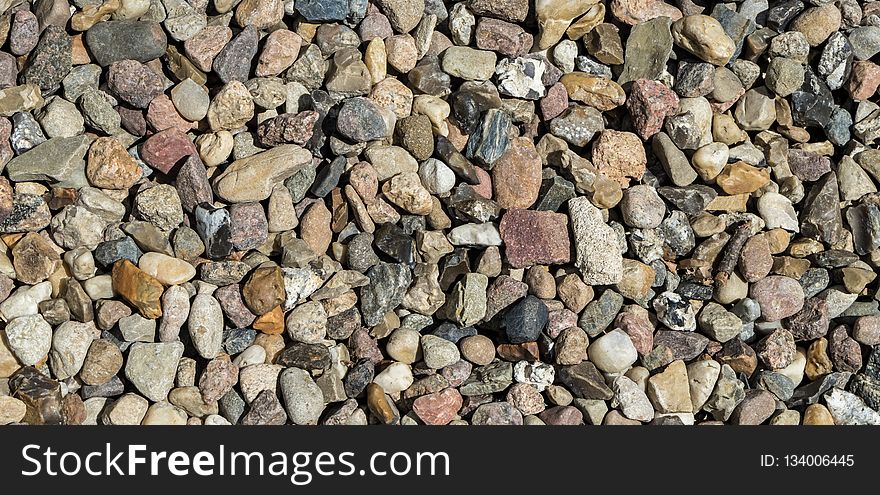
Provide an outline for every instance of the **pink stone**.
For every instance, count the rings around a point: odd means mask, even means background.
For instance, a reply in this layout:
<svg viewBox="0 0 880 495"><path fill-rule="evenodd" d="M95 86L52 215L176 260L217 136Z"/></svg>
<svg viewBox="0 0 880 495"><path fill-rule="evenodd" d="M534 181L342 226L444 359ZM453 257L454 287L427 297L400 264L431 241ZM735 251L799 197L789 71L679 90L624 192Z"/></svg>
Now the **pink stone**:
<svg viewBox="0 0 880 495"><path fill-rule="evenodd" d="M146 115L146 121L154 130L159 131L174 128L184 133L195 127L193 123L183 118L178 112L169 97L161 93L153 99L148 107Z"/></svg>
<svg viewBox="0 0 880 495"><path fill-rule="evenodd" d="M762 313L762 318L766 321L776 321L794 315L804 307L804 294L803 289L796 279L778 275L771 275L752 284L750 288L750 296L759 303Z"/></svg>
<svg viewBox="0 0 880 495"><path fill-rule="evenodd" d="M183 159L196 153L195 147L185 134L175 128L171 128L159 132L149 137L141 146L140 155L142 160L151 167L159 170L167 175L175 165Z"/></svg>
<svg viewBox="0 0 880 495"><path fill-rule="evenodd" d="M536 264L548 265L569 263L571 247L566 215L553 212L516 209L510 209L504 215L500 224L500 234L505 246L506 256L510 265L515 268L522 268Z"/></svg>
<svg viewBox="0 0 880 495"><path fill-rule="evenodd" d="M545 121L549 121L563 113L568 107L568 95L567 91L562 83L558 82L549 88L545 97L540 102L540 106L543 117Z"/></svg>
<svg viewBox="0 0 880 495"><path fill-rule="evenodd" d="M678 96L672 90L661 83L652 80L640 79L632 82L631 91L626 104L632 119L633 126L639 135L646 140L661 130L666 116L673 114L679 103Z"/></svg>
<svg viewBox="0 0 880 495"><path fill-rule="evenodd" d="M492 199L493 196L492 191L492 182L491 177L487 171L479 167L475 167L476 174L480 180L480 183L472 186L475 192L487 199Z"/></svg>
<svg viewBox="0 0 880 495"><path fill-rule="evenodd" d="M548 315L547 333L551 338L556 339L561 332L566 329L577 326L578 316L577 314L567 309L562 309L550 311Z"/></svg>
<svg viewBox="0 0 880 495"><path fill-rule="evenodd" d="M674 22L682 17L682 12L677 8L661 0L610 0L610 13L618 20L626 24L632 25L636 25L658 17L669 17Z"/></svg>
<svg viewBox="0 0 880 495"><path fill-rule="evenodd" d="M637 135L629 132L606 129L592 144L592 157L594 166L607 177L618 182L622 188L628 187L630 178L638 180L642 178L646 169L647 159L643 143Z"/></svg>
<svg viewBox="0 0 880 495"><path fill-rule="evenodd" d="M432 425L446 425L454 419L461 408L463 401L461 394L456 390L452 388L448 388L441 391L419 397L413 402L413 411L425 424Z"/></svg>
<svg viewBox="0 0 880 495"><path fill-rule="evenodd" d="M850 93L853 100L861 101L867 99L875 93L880 85L880 66L869 61L854 61L848 87Z"/></svg>
<svg viewBox="0 0 880 495"><path fill-rule="evenodd" d="M260 54L257 67L255 73L258 77L275 76L279 74L293 64L298 56L302 42L302 38L297 33L284 29L279 29L271 33L266 37L263 49Z"/></svg>
<svg viewBox="0 0 880 495"><path fill-rule="evenodd" d="M654 329L650 322L634 313L630 312L621 312L616 318L614 322L614 327L621 329L629 336L639 355L644 356L650 353L653 348L653 333Z"/></svg>
<svg viewBox="0 0 880 495"><path fill-rule="evenodd" d="M548 425L578 425L583 423L583 415L578 409L572 406L556 406L545 410L537 416Z"/></svg>

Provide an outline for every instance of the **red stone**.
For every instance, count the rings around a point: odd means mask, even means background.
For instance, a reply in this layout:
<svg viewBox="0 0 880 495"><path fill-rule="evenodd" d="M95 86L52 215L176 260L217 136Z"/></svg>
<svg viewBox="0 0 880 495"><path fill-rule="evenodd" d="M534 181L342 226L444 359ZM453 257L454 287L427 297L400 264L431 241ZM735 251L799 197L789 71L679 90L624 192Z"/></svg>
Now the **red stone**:
<svg viewBox="0 0 880 495"><path fill-rule="evenodd" d="M632 82L631 91L626 104L632 119L633 127L640 136L646 140L661 130L666 116L673 114L679 103L678 96L672 90L661 83L652 80L640 79Z"/></svg>
<svg viewBox="0 0 880 495"><path fill-rule="evenodd" d="M456 390L452 388L448 388L441 391L419 397L413 402L412 410L426 425L446 425L454 419L461 408L463 403L462 395Z"/></svg>
<svg viewBox="0 0 880 495"><path fill-rule="evenodd" d="M504 215L500 224L500 233L505 245L506 256L511 266L515 268L522 268L537 264L545 265L569 263L570 259L571 242L570 244L566 215L547 211L538 211L518 209L510 209Z"/></svg>
<svg viewBox="0 0 880 495"><path fill-rule="evenodd" d="M184 133L175 128L170 128L152 135L142 144L140 154L142 160L151 167L157 169L166 174L179 162L183 159L197 152L193 144Z"/></svg>

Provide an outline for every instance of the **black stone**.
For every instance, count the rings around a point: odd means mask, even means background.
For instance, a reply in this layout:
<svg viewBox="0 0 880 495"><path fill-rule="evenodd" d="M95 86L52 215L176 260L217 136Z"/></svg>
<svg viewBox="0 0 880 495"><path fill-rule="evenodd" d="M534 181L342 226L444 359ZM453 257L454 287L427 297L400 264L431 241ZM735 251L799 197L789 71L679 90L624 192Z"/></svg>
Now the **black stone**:
<svg viewBox="0 0 880 495"><path fill-rule="evenodd" d="M401 263L410 264L414 263L415 259L415 243L414 239L405 233L403 229L395 224L389 222L381 225L374 233L374 244L378 250L386 254Z"/></svg>
<svg viewBox="0 0 880 495"><path fill-rule="evenodd" d="M340 178L344 171L347 162L344 156L338 156L328 164L321 167L317 170L316 178L311 187L310 192L317 197L326 197L338 185Z"/></svg>
<svg viewBox="0 0 880 495"><path fill-rule="evenodd" d="M412 274L408 265L381 262L368 270L367 274L370 279L370 284L360 288L360 308L365 325L372 328L382 322L386 313L400 305L407 290L412 281Z"/></svg>
<svg viewBox="0 0 880 495"><path fill-rule="evenodd" d="M839 204L839 192L836 174L832 170L815 182L804 200L804 204L799 216L802 235L831 245L836 244L845 236Z"/></svg>
<svg viewBox="0 0 880 495"><path fill-rule="evenodd" d="M689 185L691 186L677 187L665 186L658 188L658 193L665 199L671 203L678 209L689 215L694 215L703 211L709 203L717 197L717 193L713 188L703 185Z"/></svg>
<svg viewBox="0 0 880 495"><path fill-rule="evenodd" d="M855 251L860 255L864 255L869 253L880 247L880 207L871 203L867 203L851 207L846 212L847 222L853 235L853 242Z"/></svg>
<svg viewBox="0 0 880 495"><path fill-rule="evenodd" d="M501 109L491 109L485 112L481 123L468 141L466 148L466 156L491 169L495 162L507 149L509 145L509 130L512 123L510 116Z"/></svg>
<svg viewBox="0 0 880 495"><path fill-rule="evenodd" d="M468 249L464 248L456 248L453 252L443 258L440 264L440 270L439 285L443 291L448 291L451 286L463 275L471 272L468 253Z"/></svg>
<svg viewBox="0 0 880 495"><path fill-rule="evenodd" d="M126 236L110 241L105 241L98 244L93 254L96 263L101 267L109 270L115 262L121 259L126 259L130 261L134 264L137 264L139 259L143 254L135 242L131 237Z"/></svg>
<svg viewBox="0 0 880 495"><path fill-rule="evenodd" d="M811 298L826 288L827 288L830 282L830 276L828 270L821 268L810 268L804 273L798 281L803 288L806 298Z"/></svg>
<svg viewBox="0 0 880 495"><path fill-rule="evenodd" d="M439 135L436 138L435 155L448 166L460 178L469 184L476 185L480 183L480 179L477 174L476 167L462 154L453 145L445 136Z"/></svg>
<svg viewBox="0 0 880 495"><path fill-rule="evenodd" d="M276 360L278 364L288 367L294 367L310 371L324 370L330 367L332 362L329 350L325 345L321 344L295 343L283 350Z"/></svg>
<svg viewBox="0 0 880 495"><path fill-rule="evenodd" d="M693 282L683 282L676 288L675 292L682 296L683 299L700 300L707 301L712 299L713 295L713 287L711 286Z"/></svg>
<svg viewBox="0 0 880 495"><path fill-rule="evenodd" d="M473 326L464 327L460 327L450 322L442 322L436 329L431 332L431 334L457 344L463 338L477 335L477 331Z"/></svg>
<svg viewBox="0 0 880 495"><path fill-rule="evenodd" d="M444 201L456 218L460 219L466 222L484 223L496 218L499 216L501 209L495 201L488 199L477 193L471 185L467 184L461 184L455 188L450 196Z"/></svg>
<svg viewBox="0 0 880 495"><path fill-rule="evenodd" d="M360 395L365 389L368 384L373 380L375 372L375 365L369 358L364 358L357 361L348 371L343 380L343 385L346 396L350 398L354 398Z"/></svg>
<svg viewBox="0 0 880 495"><path fill-rule="evenodd" d="M103 397L107 398L111 397L115 397L123 394L125 390L125 385L119 376L115 376L103 384L95 386L85 385L80 389L80 394L84 401L93 397Z"/></svg>
<svg viewBox="0 0 880 495"><path fill-rule="evenodd" d="M550 179L544 180L542 186L538 201L535 205L535 209L539 211L550 211L557 212L561 207L565 203L576 196L574 184L562 177L555 176Z"/></svg>
<svg viewBox="0 0 880 495"><path fill-rule="evenodd" d="M813 72L808 64L805 68L805 80L801 88L790 96L791 102L792 116L795 124L804 127L825 127L829 124L835 105L832 93L825 83Z"/></svg>
<svg viewBox="0 0 880 495"><path fill-rule="evenodd" d="M25 402L26 412L22 422L29 424L61 424L63 420L62 415L61 383L48 377L32 366L25 366L18 370L9 377L9 388L11 396Z"/></svg>
<svg viewBox="0 0 880 495"><path fill-rule="evenodd" d="M238 354L252 345L255 340L257 333L254 329L248 328L229 328L224 330L223 339L223 346L227 354L232 355Z"/></svg>
<svg viewBox="0 0 880 495"><path fill-rule="evenodd" d="M599 400L610 400L613 396L613 392L606 384L603 376L591 362L586 361L576 365L560 367L557 373L557 379L568 388L575 397L586 399Z"/></svg>
<svg viewBox="0 0 880 495"><path fill-rule="evenodd" d="M533 295L528 295L508 309L504 316L505 330L506 335L509 341L514 344L519 343L532 342L536 341L547 324L549 315L549 311L543 301Z"/></svg>
<svg viewBox="0 0 880 495"><path fill-rule="evenodd" d="M813 254L807 257L814 265L824 268L831 269L846 267L859 260L859 256L854 253L839 249L832 249Z"/></svg>
<svg viewBox="0 0 880 495"><path fill-rule="evenodd" d="M779 32L784 32L787 25L792 20L805 9L805 4L799 0L792 0L776 4L767 11L766 22L766 26L771 28Z"/></svg>
<svg viewBox="0 0 880 495"><path fill-rule="evenodd" d="M790 407L802 406L817 403L824 394L833 388L839 388L844 389L852 374L848 372L834 372L826 375L801 387L796 388L791 398L785 403Z"/></svg>

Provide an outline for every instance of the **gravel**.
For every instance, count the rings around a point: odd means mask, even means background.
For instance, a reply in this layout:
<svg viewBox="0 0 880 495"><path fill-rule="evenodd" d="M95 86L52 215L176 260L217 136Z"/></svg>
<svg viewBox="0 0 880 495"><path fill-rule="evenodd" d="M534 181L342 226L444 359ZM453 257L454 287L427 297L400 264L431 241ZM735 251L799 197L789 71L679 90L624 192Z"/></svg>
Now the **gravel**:
<svg viewBox="0 0 880 495"><path fill-rule="evenodd" d="M87 2L53 3L62 20L49 22L42 2L11 7L0 42L0 320L0 424L633 424L880 424L880 312L878 305L880 138L880 38L875 5L861 2L747 2L707 5L666 1L472 0L451 4L424 0L188 2L118 2L112 15Z"/></svg>

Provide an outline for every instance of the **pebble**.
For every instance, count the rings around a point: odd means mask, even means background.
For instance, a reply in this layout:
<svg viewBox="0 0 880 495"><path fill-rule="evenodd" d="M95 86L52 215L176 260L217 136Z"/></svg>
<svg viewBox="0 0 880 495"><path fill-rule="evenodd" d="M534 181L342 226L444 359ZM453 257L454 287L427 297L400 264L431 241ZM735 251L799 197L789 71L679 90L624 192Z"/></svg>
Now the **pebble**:
<svg viewBox="0 0 880 495"><path fill-rule="evenodd" d="M625 332L615 329L592 342L588 348L589 359L602 371L609 373L619 373L625 371L637 360L638 356L636 349L629 337Z"/></svg>

